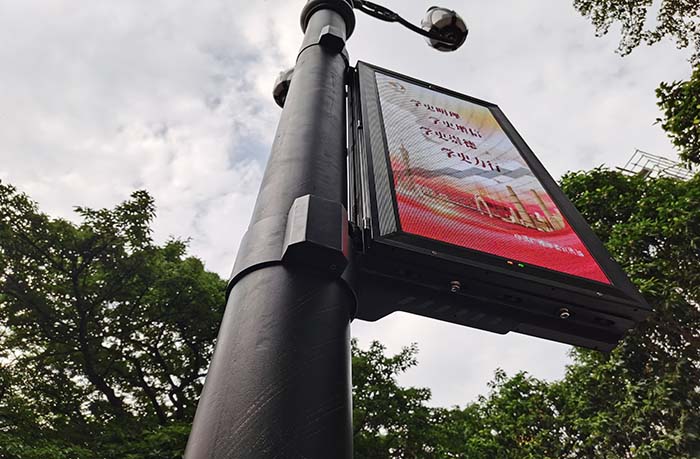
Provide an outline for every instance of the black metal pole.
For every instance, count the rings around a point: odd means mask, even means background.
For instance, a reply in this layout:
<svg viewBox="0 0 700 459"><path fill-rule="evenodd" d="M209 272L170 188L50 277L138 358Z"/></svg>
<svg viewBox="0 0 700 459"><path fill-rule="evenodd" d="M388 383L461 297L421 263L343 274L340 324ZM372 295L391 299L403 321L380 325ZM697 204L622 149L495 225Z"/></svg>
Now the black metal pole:
<svg viewBox="0 0 700 459"><path fill-rule="evenodd" d="M341 276L349 255L346 218L343 211L346 198L346 116L345 85L348 63L342 47L355 26L351 0L311 0L301 13L305 36L253 214L237 258L225 312L212 361L197 410L185 455L186 459L213 458L352 458L352 443L350 348L349 324L356 305L353 293Z"/></svg>

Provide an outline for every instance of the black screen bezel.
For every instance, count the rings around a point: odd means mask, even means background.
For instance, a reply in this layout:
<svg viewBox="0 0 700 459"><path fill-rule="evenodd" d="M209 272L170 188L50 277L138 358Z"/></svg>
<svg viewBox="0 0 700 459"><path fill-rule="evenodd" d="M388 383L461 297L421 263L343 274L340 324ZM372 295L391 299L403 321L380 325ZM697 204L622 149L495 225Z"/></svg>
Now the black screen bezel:
<svg viewBox="0 0 700 459"><path fill-rule="evenodd" d="M457 263L494 271L527 282L535 282L559 288L570 289L599 300L603 296L614 299L616 303L626 303L635 309L650 310L643 298L619 266L612 258L577 210L564 194L497 105L363 62L357 63L361 124L364 131L362 142L369 170L368 174L371 215L371 230L373 244L379 243L444 259L452 263ZM588 250L611 283L609 284L529 264L522 268L507 263L510 259L495 255L427 238L402 231L398 212L391 168L387 166L389 189L378 189L374 176L375 167L373 163L374 151L370 139L373 129L380 129L384 148L381 157L388 165L389 155L383 117L376 85L375 72L488 108L513 144ZM393 206L393 221L396 231L382 233L379 223L380 217L377 202L377 193L390 193ZM368 101L373 96L378 112L373 112ZM370 119L379 120L379 126L364 121Z"/></svg>

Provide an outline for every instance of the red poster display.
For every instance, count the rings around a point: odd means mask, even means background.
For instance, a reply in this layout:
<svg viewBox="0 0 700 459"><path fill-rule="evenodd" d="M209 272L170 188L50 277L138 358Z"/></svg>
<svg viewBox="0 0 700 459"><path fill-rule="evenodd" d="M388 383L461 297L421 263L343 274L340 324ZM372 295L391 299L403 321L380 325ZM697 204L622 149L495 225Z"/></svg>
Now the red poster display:
<svg viewBox="0 0 700 459"><path fill-rule="evenodd" d="M365 63L359 63L350 80L350 162L348 210L358 265L358 305L356 317L365 320L377 320L399 310L497 333L517 332L599 350L611 350L626 331L649 315L651 309L642 296L496 104L482 100Z"/></svg>
<svg viewBox="0 0 700 459"><path fill-rule="evenodd" d="M607 284L611 282L533 172L531 168L487 107L376 72L376 84L384 125L400 225L403 232L506 258L514 264L524 263Z"/></svg>

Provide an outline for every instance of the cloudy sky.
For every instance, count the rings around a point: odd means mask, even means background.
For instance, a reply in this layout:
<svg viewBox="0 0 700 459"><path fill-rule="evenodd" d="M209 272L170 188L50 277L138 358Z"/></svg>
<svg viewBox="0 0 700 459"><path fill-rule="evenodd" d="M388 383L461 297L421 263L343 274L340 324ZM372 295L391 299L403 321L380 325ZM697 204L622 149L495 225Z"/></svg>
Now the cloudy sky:
<svg viewBox="0 0 700 459"><path fill-rule="evenodd" d="M127 198L133 190L147 188L157 199L156 237L160 242L171 236L191 238L191 252L204 260L208 268L227 278L251 212L280 112L270 97L275 74L293 64L302 37L297 19L304 0L267 0L252 2L233 0L121 0L117 2L66 0L0 0L0 165L0 179L20 187L52 215L71 218L73 205L109 207ZM617 34L597 39L592 26L573 9L570 1L457 1L442 3L460 12L471 29L466 45L455 53L438 53L405 29L361 15L348 47L352 61L362 60L499 104L553 176L600 165L623 166L636 148L674 158L672 146L654 120L659 114L653 93L659 82L688 77L687 54L667 43L641 48L624 58L615 54ZM568 361L568 346L513 334L500 336L405 314L395 314L375 323L353 323L353 333L365 345L378 338L394 353L414 341L420 346L419 366L400 378L403 384L431 387L435 406L463 405L488 391L486 383L499 366L510 373L523 369L540 378L559 379ZM384 4L417 23L432 1L383 0Z"/></svg>

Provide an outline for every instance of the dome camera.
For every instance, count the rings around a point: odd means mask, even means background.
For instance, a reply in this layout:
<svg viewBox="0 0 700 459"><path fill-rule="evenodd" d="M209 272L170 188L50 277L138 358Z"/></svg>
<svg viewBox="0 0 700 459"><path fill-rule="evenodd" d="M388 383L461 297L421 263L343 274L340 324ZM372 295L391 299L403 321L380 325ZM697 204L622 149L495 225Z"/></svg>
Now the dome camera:
<svg viewBox="0 0 700 459"><path fill-rule="evenodd" d="M465 41L468 34L468 29L464 21L455 11L444 8L432 6L428 9L424 18L421 22L421 28L432 36L425 39L431 47L444 52L457 50Z"/></svg>
<svg viewBox="0 0 700 459"><path fill-rule="evenodd" d="M273 89L273 97L275 101L280 108L284 108L284 106L294 72L293 66L292 68L282 71L279 75L275 81Z"/></svg>

